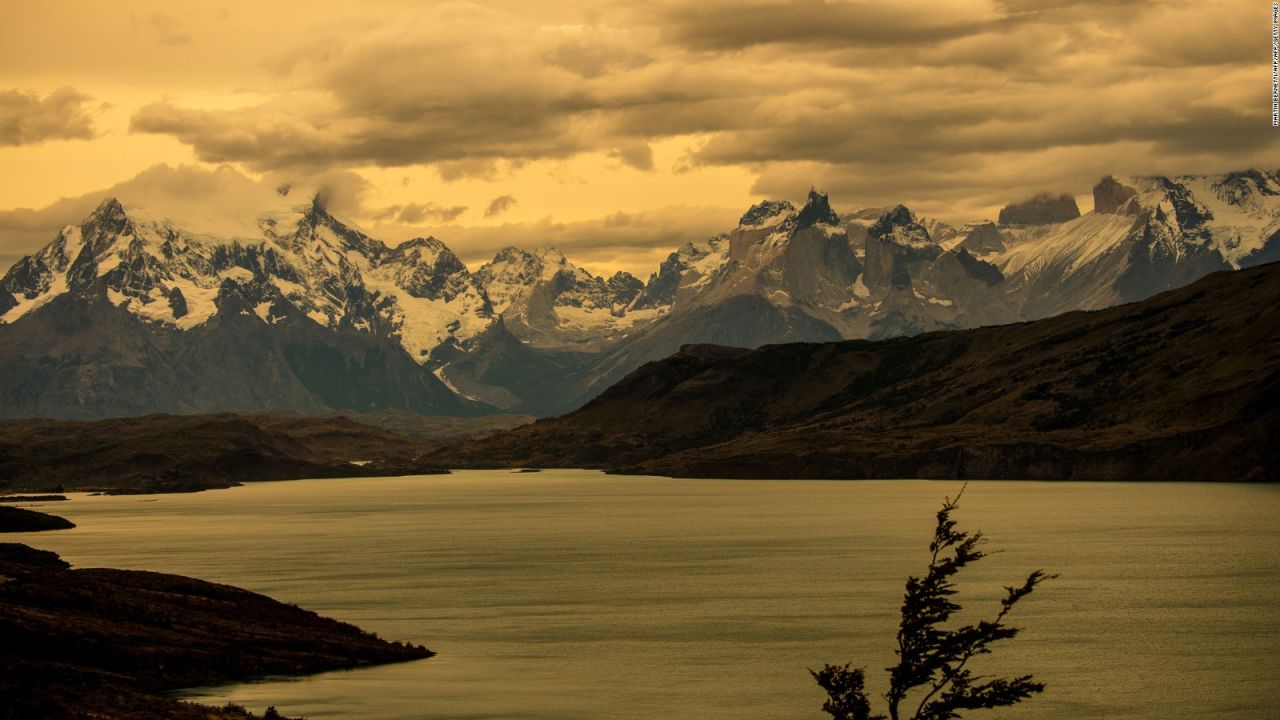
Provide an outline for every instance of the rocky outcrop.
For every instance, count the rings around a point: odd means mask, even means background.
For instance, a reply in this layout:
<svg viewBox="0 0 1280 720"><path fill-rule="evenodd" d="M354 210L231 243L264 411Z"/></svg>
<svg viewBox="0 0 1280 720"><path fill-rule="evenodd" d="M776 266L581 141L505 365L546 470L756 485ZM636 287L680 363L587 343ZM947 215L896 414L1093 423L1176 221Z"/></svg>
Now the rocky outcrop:
<svg viewBox="0 0 1280 720"><path fill-rule="evenodd" d="M1009 205L1001 209L998 219L999 225L1041 225L1065 222L1079 217L1080 213L1074 198L1068 194L1055 195L1045 191L1021 202Z"/></svg>
<svg viewBox="0 0 1280 720"><path fill-rule="evenodd" d="M984 255L1004 252L1006 248L1004 238L996 224L989 222L983 222L970 227L959 245L962 248L975 255Z"/></svg>
<svg viewBox="0 0 1280 720"><path fill-rule="evenodd" d="M1129 215L1136 215L1139 209L1137 199L1138 193L1134 188L1123 185L1111 176L1105 176L1093 188L1094 211L1098 213Z"/></svg>
<svg viewBox="0 0 1280 720"><path fill-rule="evenodd" d="M968 275L990 286L994 286L999 284L1005 279L997 266L977 258L964 247L960 247L955 253L955 256Z"/></svg>

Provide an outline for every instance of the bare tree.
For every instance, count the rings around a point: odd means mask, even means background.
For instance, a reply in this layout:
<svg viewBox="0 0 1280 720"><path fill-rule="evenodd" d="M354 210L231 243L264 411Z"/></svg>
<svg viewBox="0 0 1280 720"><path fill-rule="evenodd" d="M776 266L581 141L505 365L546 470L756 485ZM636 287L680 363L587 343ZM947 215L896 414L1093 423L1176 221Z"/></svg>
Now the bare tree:
<svg viewBox="0 0 1280 720"><path fill-rule="evenodd" d="M954 578L964 567L988 555L978 548L983 542L982 532L969 533L958 530L952 515L964 490L954 500L947 497L937 515L937 521L930 547L931 559L925 576L907 578L897 639L897 664L887 669L891 680L885 697L889 715L873 715L865 689L865 673L860 667L826 665L821 671L809 671L829 696L822 709L837 720L950 720L961 717L960 711L1011 706L1043 691L1044 685L1028 675L1006 678L990 678L974 674L969 664L973 657L991 652L990 646L997 641L1015 637L1019 630L1003 622L1015 605L1045 580L1054 577L1036 569L1021 585L1008 587L995 618L951 629L942 627L961 606L951 599L956 593Z"/></svg>

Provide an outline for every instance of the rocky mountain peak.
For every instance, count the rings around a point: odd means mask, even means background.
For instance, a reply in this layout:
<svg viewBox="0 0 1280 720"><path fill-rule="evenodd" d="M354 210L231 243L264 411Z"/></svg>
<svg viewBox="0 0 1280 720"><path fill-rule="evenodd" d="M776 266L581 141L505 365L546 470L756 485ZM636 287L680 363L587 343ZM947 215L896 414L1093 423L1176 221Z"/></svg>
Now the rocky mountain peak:
<svg viewBox="0 0 1280 720"><path fill-rule="evenodd" d="M104 200L89 216L84 223L85 226L95 226L105 233L114 234L125 234L129 231L131 223L127 210L119 200L114 197L109 197Z"/></svg>
<svg viewBox="0 0 1280 720"><path fill-rule="evenodd" d="M803 229L818 224L835 226L840 224L839 218L830 206L828 195L811 189L808 195L806 204L800 211L796 219L796 230Z"/></svg>
<svg viewBox="0 0 1280 720"><path fill-rule="evenodd" d="M121 202L116 197L109 197L104 199L90 215L90 219L98 220L109 219L115 219L117 220L127 218L127 211Z"/></svg>
<svg viewBox="0 0 1280 720"><path fill-rule="evenodd" d="M868 240L874 240L906 246L935 245L927 229L915 220L911 212L906 206L899 204L882 214L880 218L868 230Z"/></svg>
<svg viewBox="0 0 1280 720"><path fill-rule="evenodd" d="M403 249L407 250L418 249L428 249L434 251L448 250L444 243L432 236L426 237L418 237L412 238L400 244L396 249Z"/></svg>
<svg viewBox="0 0 1280 720"><path fill-rule="evenodd" d="M375 262L388 251L387 246L330 213L318 194L303 214L294 231L292 241L296 245L320 243L337 247L344 250L354 250Z"/></svg>
<svg viewBox="0 0 1280 720"><path fill-rule="evenodd" d="M744 227L758 227L773 224L794 211L794 205L787 200L767 200L752 206L740 219L739 226Z"/></svg>
<svg viewBox="0 0 1280 720"><path fill-rule="evenodd" d="M606 282L607 286L613 289L625 289L629 290L634 289L633 296L644 286L643 282L629 272L621 271L616 271Z"/></svg>
<svg viewBox="0 0 1280 720"><path fill-rule="evenodd" d="M890 285L901 288L911 286L909 266L920 261L930 261L942 252L925 227L919 223L906 206L899 204L887 211L868 229L864 251L865 267L863 280L865 285L872 290Z"/></svg>
<svg viewBox="0 0 1280 720"><path fill-rule="evenodd" d="M639 310L665 308L673 306L682 281L687 278L692 282L708 281L708 274L713 274L720 269L727 258L726 252L729 244L727 236L721 235L700 243L688 243L669 255L661 264L658 271L651 275L643 290L633 303L633 308Z"/></svg>
<svg viewBox="0 0 1280 720"><path fill-rule="evenodd" d="M549 245L545 245L535 251L533 255L540 259L545 265L552 266L563 266L572 264L565 255L565 254L553 246Z"/></svg>
<svg viewBox="0 0 1280 720"><path fill-rule="evenodd" d="M411 239L394 248L384 262L390 264L410 264L432 268L440 272L452 273L466 270L465 266L444 243L433 237Z"/></svg>
<svg viewBox="0 0 1280 720"><path fill-rule="evenodd" d="M1157 185L1164 194L1164 202L1157 205L1156 212L1164 216L1166 203L1172 211L1178 225L1183 232L1188 234L1202 229L1207 222L1215 219L1212 211L1194 197L1193 193L1184 185L1167 178L1158 178Z"/></svg>
<svg viewBox="0 0 1280 720"><path fill-rule="evenodd" d="M1100 180L1093 188L1094 211L1098 213L1128 215L1135 215L1138 211L1137 190L1122 184L1113 177L1108 175Z"/></svg>
<svg viewBox="0 0 1280 720"><path fill-rule="evenodd" d="M501 263L513 263L511 262L526 264L534 262L537 258L530 252L521 248L509 246L500 250L496 253L494 259L487 265L495 265Z"/></svg>
<svg viewBox="0 0 1280 720"><path fill-rule="evenodd" d="M899 204L892 208L883 212L872 229L879 227L890 226L909 225L914 223L914 219L909 209L905 205Z"/></svg>
<svg viewBox="0 0 1280 720"><path fill-rule="evenodd" d="M990 222L985 222L970 226L959 247L977 255L984 255L992 253L1004 252L1006 248L1004 239L996 225Z"/></svg>
<svg viewBox="0 0 1280 720"><path fill-rule="evenodd" d="M1001 209L998 219L1000 225L1033 225L1054 224L1068 221L1080 217L1080 212L1073 196L1065 193L1055 195L1049 192L1041 192L1021 202L1011 204Z"/></svg>
<svg viewBox="0 0 1280 720"><path fill-rule="evenodd" d="M465 265L444 243L432 237L411 239L398 246L383 259L381 266L390 269L395 285L415 297L451 302L459 295L472 292L477 296L470 304L476 308L479 315L483 317L488 315L487 302L476 286Z"/></svg>

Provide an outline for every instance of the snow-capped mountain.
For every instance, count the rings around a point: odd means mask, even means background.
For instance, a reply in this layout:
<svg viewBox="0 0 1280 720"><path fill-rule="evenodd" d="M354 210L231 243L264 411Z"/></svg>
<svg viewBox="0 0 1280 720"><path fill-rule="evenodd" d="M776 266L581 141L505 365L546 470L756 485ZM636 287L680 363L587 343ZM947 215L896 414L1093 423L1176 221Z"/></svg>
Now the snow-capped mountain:
<svg viewBox="0 0 1280 720"><path fill-rule="evenodd" d="M647 322L661 312L662 307L632 309L631 305L645 285L629 273L619 272L607 279L596 276L572 263L556 249L547 246L532 252L509 246L501 251L491 260L476 271L474 278L490 299L494 312L501 315L508 330L521 339L539 347L589 349L619 338L635 324Z"/></svg>
<svg viewBox="0 0 1280 720"><path fill-rule="evenodd" d="M1280 173L1250 171L1219 176L1105 178L1094 187L1094 211L1063 223L998 228L999 236L977 256L999 267L1007 279L1007 290L1021 308L1020 315L1028 320L1076 309L1093 309L1139 300L1161 291L1182 286L1210 272L1253 265L1280 258Z"/></svg>
<svg viewBox="0 0 1280 720"><path fill-rule="evenodd" d="M260 216L257 237L222 238L189 233L166 219L156 219L109 198L80 225L66 227L49 246L15 264L0 282L10 306L0 316L0 321L11 323L62 294L84 292L100 284L111 302L148 321L185 330L207 323L217 311L216 298L229 285L251 301L251 311L268 325L284 318L287 306L329 329L350 329L393 338L419 363L427 362L431 352L443 344L462 344L489 326L494 315L485 294L451 250L433 238L411 240L394 249L331 216L317 201Z"/></svg>
<svg viewBox="0 0 1280 720"><path fill-rule="evenodd" d="M384 407L450 414L473 414L486 408L457 396L420 364L426 352L444 342L458 342L492 322L485 295L457 271L461 264L436 241L415 241L393 250L328 215L318 204L281 208L259 217L257 239L244 232L229 239L192 233L112 199L102 203L83 223L65 228L47 247L15 264L0 282L4 290L0 330L0 409L5 416L99 417L154 412L371 410Z"/></svg>
<svg viewBox="0 0 1280 720"><path fill-rule="evenodd" d="M958 228L914 214L905 206L852 210L837 218L826 196L812 191L803 209L773 200L751 208L734 231L672 254L640 295L641 301L654 294L672 305L671 315L752 293L775 307L798 309L848 338L873 338L1032 319L1077 309L1094 309L1136 300L1188 283L1210 272L1280 259L1280 172L1249 171L1220 176L1104 178L1094 190L1096 209L1081 215L1071 195L1042 193L1004 208L1002 224L985 221Z"/></svg>
<svg viewBox="0 0 1280 720"><path fill-rule="evenodd" d="M939 222L917 218L905 206L837 216L825 194L811 191L804 206L797 208L785 201L766 201L750 208L733 231L700 244L690 244L670 256L640 295L639 303L653 297L670 304L673 317L711 307L740 296L756 296L775 308L800 312L824 328L818 334L849 338L904 334L942 326L967 324L971 315L986 313L980 322L1016 319L991 287L999 283L999 272L966 252L945 250L931 235L930 226L950 237L956 232ZM958 298L964 307L955 307Z"/></svg>
<svg viewBox="0 0 1280 720"><path fill-rule="evenodd" d="M705 242L690 244L669 256L638 297L637 304L652 298L671 306L662 316L588 362L560 386L564 403L542 412L560 412L580 405L641 364L668 356L687 343L715 343L750 347L779 342L886 337L1021 321L1078 309L1095 309L1135 300L1188 283L1210 272L1280 259L1280 173L1251 171L1218 177L1104 179L1095 191L1095 209L1081 216L1071 196L1042 193L1011 206L1003 224L982 221L959 228L913 214L907 207L856 209L837 217L826 196L812 191L803 209L779 200L752 206L734 230Z"/></svg>
<svg viewBox="0 0 1280 720"><path fill-rule="evenodd" d="M1081 215L1071 195L1040 193L1006 208L1000 219L955 227L899 206L835 211L824 193L810 192L803 207L778 199L753 205L731 231L677 248L644 283L627 273L597 277L550 247L534 251L507 247L473 273L439 239L418 237L393 248L328 212L320 202L296 203L283 188L273 205L254 214L187 223L108 199L80 224L66 227L47 247L15 264L0 281L0 357L2 414L85 416L153 411L272 408L306 412L354 407L403 407L427 412L470 413L492 406L546 415L572 409L643 363L670 355L688 342L754 347L767 343L883 337L1011 322L1137 300L1215 271L1280 260L1280 172L1247 171L1220 176L1105 178L1093 189L1094 208Z"/></svg>

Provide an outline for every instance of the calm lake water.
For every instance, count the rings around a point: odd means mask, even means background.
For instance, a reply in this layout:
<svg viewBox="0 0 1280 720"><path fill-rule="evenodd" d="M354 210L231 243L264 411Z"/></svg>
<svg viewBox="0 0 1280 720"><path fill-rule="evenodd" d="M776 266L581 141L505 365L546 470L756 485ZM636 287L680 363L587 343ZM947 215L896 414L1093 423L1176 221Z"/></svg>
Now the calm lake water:
<svg viewBox="0 0 1280 720"><path fill-rule="evenodd" d="M696 481L564 471L527 474L475 471L443 476L279 482L190 495L87 497L45 506L79 524L75 530L9 537L58 552L74 564L166 571L234 584L436 650L439 657L407 664L195 691L186 696L212 703L234 702L310 718L767 719L822 718L823 695L805 671L829 661L866 665L874 691L883 692L905 577L923 570L935 510L960 483L912 481ZM983 529L996 553L960 577L965 620L991 614L1002 589L1038 567L1061 574L1020 605L1013 619L1025 632L982 660L979 670L1036 673L1048 692L1014 709L976 717L1039 718L1277 718L1275 691L1280 666L1280 488L1272 486L970 482L958 514L962 528Z"/></svg>

